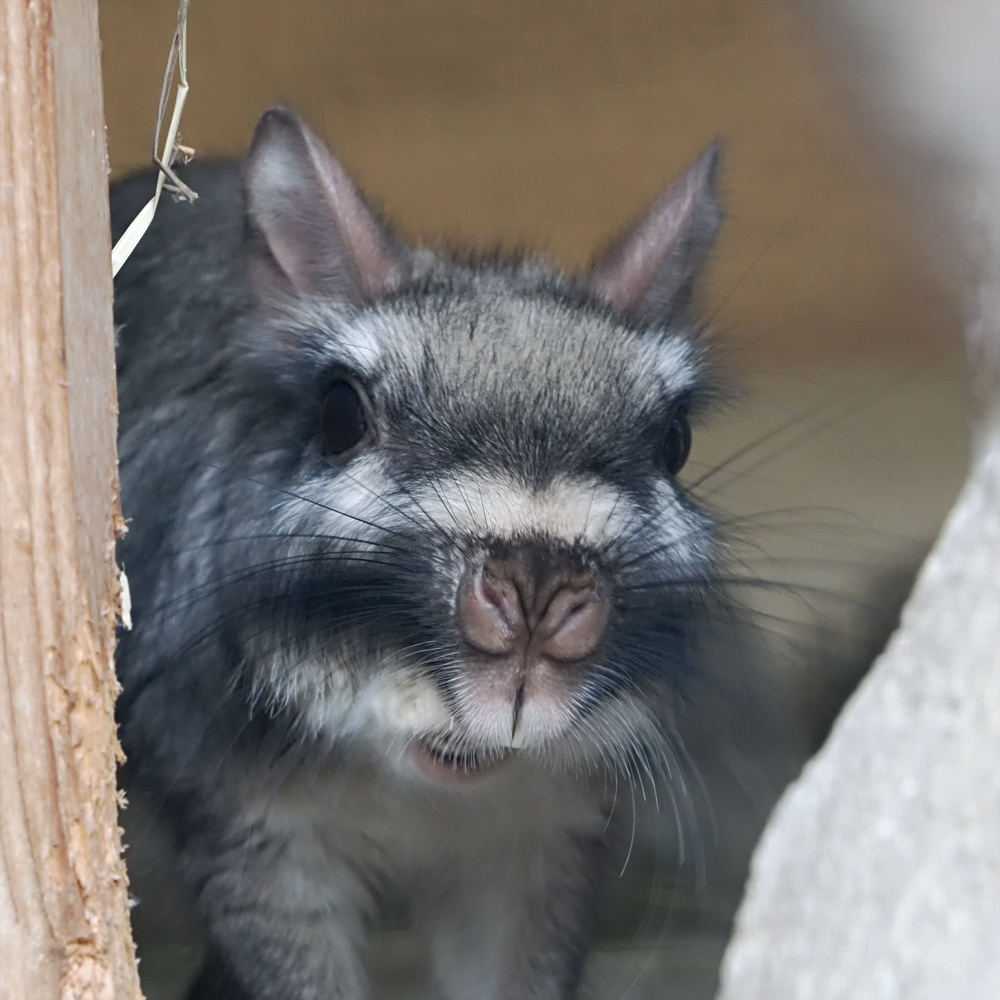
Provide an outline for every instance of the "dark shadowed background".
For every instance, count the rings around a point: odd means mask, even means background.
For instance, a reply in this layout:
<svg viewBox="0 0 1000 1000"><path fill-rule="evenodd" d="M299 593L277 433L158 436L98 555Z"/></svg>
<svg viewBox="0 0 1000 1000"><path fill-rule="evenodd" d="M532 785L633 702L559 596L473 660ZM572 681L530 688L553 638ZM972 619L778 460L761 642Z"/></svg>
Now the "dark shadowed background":
<svg viewBox="0 0 1000 1000"><path fill-rule="evenodd" d="M790 3L755 0L192 0L189 41L191 90L182 128L183 141L203 156L242 154L262 110L283 100L300 110L389 217L413 239L540 248L569 268L580 267L716 137L726 144L722 184L729 218L702 297L727 368L746 393L696 437L692 476L733 454L738 458L703 487L717 508L754 519L746 571L796 585L756 603L771 644L760 650L754 638L739 682L760 693L761 710L740 714L724 691L726 672L696 709L689 740L714 808L678 853L671 808L640 810L638 845L613 898L587 986L590 997L708 998L751 843L773 797L816 739L891 625L907 579L956 493L966 464L958 301L915 243L897 193L864 143L824 55ZM160 83L176 16L176 0L100 0L108 139L113 178L148 163ZM141 967L150 1000L175 996L197 955L197 928L171 907L173 878L157 872L158 835L147 816L129 823ZM429 997L404 929L388 929L376 949L373 966L381 997Z"/></svg>

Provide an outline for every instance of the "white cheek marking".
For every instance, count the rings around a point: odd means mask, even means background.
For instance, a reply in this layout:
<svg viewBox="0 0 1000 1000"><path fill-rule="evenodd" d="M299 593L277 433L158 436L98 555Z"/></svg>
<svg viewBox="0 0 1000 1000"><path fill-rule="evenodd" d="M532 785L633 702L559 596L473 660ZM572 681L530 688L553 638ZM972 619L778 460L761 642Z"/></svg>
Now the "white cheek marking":
<svg viewBox="0 0 1000 1000"><path fill-rule="evenodd" d="M299 718L311 734L334 741L345 738L358 738L383 750L397 741L405 742L416 736L450 729L455 723L436 685L427 675L401 664L391 651L379 656L377 666L356 661L349 647L329 658L291 662L279 655L257 671L254 684L255 695L274 707L294 707ZM374 673L358 683L358 669L375 669Z"/></svg>
<svg viewBox="0 0 1000 1000"><path fill-rule="evenodd" d="M654 523L649 526L649 535L659 546L670 545L663 553L679 568L696 569L705 565L711 558L711 537L704 515L683 507L679 502L673 487L664 481L656 486L658 506L661 513Z"/></svg>
<svg viewBox="0 0 1000 1000"><path fill-rule="evenodd" d="M300 495L282 501L278 521L281 531L298 532L308 525L318 532L325 531L342 538L389 541L388 534L409 522L391 498L395 487L382 459L375 451L359 457L341 470L331 469L328 477L313 479L296 491Z"/></svg>
<svg viewBox="0 0 1000 1000"><path fill-rule="evenodd" d="M407 737L449 729L454 721L433 681L424 674L391 666L364 684L358 692L343 728L344 734L365 737L376 733L394 737Z"/></svg>
<svg viewBox="0 0 1000 1000"><path fill-rule="evenodd" d="M419 506L442 525L466 536L494 536L510 538L539 534L560 539L571 543L582 542L594 545L619 537L638 516L634 506L619 491L599 482L559 478L544 490L533 490L504 475L463 472L446 477L434 485L436 489L422 491Z"/></svg>
<svg viewBox="0 0 1000 1000"><path fill-rule="evenodd" d="M604 699L581 719L573 712L574 692L527 699L517 734L510 734L510 700L498 699L482 689L475 674L464 675L458 691L462 708L460 721L453 717L434 682L425 674L400 664L395 656L386 653L377 672L357 687L345 665L321 660L298 664L291 674L286 673L287 664L276 658L265 676L259 675L260 688L286 707L294 706L308 733L332 743L347 740L367 745L378 755L398 755L414 738L456 731L469 747L516 748L530 756L571 767L588 766L600 760L617 763L624 771L659 761L669 768L659 724L650 706L623 692Z"/></svg>

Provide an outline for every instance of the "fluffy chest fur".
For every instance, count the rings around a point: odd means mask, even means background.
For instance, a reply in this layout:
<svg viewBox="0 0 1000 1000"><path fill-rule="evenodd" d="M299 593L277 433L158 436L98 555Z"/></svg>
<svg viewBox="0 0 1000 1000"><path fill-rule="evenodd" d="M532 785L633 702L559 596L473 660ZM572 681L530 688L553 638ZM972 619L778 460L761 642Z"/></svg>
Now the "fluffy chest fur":
<svg viewBox="0 0 1000 1000"><path fill-rule="evenodd" d="M415 896L458 875L481 872L487 882L497 866L513 872L530 863L543 843L556 843L567 837L591 839L601 836L615 788L602 780L582 781L569 774L555 775L523 760L511 760L470 784L457 766L453 780L434 780L412 772L404 776L377 763L333 767L330 761L298 772L274 793L248 802L244 821L289 844L288 861L300 867L318 901L335 893L347 859L352 873L361 876L376 893L389 884L413 902Z"/></svg>

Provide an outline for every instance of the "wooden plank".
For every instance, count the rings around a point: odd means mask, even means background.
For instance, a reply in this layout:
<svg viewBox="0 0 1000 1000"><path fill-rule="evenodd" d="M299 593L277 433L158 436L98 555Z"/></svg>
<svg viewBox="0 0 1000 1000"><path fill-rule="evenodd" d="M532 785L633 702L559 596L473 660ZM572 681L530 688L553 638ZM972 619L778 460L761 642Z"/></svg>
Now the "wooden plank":
<svg viewBox="0 0 1000 1000"><path fill-rule="evenodd" d="M106 161L96 0L0 0L0 628L0 996L3 1000L140 997L128 917L127 892L117 821L113 651L118 594L113 542L120 515L117 500L114 370Z"/></svg>

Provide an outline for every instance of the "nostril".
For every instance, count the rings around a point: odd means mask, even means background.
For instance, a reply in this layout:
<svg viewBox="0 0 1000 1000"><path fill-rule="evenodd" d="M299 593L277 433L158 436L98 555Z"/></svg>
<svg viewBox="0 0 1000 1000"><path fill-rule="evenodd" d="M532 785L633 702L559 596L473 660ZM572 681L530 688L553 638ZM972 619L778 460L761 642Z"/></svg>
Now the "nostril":
<svg viewBox="0 0 1000 1000"><path fill-rule="evenodd" d="M558 590L550 601L536 631L537 650L541 655L560 661L578 661L592 654L603 638L609 617L608 601L592 581L581 586L567 585Z"/></svg>
<svg viewBox="0 0 1000 1000"><path fill-rule="evenodd" d="M477 597L495 608L498 614L512 627L520 627L524 619L520 592L515 581L497 573L487 564L475 575L474 586Z"/></svg>
<svg viewBox="0 0 1000 1000"><path fill-rule="evenodd" d="M606 589L592 570L581 571L547 553L527 550L501 556L491 555L480 564L467 566L456 599L456 622L463 638L475 649L489 655L519 658L524 653L531 660L536 658L565 663L578 662L593 654L604 637L610 614L610 602Z"/></svg>
<svg viewBox="0 0 1000 1000"><path fill-rule="evenodd" d="M456 605L458 624L464 638L475 648L485 653L497 655L509 653L525 635L527 627L518 590L513 580L492 572L488 567L481 566L467 572L460 587Z"/></svg>

